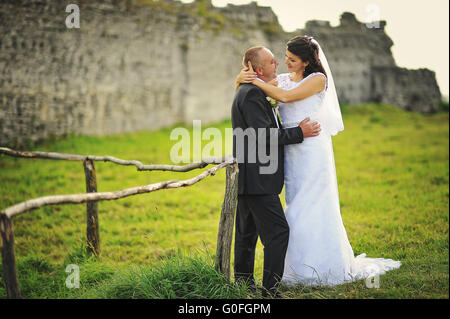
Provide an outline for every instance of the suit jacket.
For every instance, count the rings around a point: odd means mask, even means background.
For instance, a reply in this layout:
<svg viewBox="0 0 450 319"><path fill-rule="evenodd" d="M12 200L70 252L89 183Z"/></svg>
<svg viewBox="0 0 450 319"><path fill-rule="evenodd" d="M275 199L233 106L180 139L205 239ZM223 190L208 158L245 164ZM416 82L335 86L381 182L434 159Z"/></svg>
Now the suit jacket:
<svg viewBox="0 0 450 319"><path fill-rule="evenodd" d="M236 159L240 156L244 158L243 163L238 163L239 170L238 187L238 195L244 195L281 194L284 182L284 145L299 143L303 142L303 133L300 127L282 129L277 118L274 114L271 106L262 90L253 84L241 84L237 91L232 105L231 116L233 131L233 155ZM252 127L257 133L259 128L265 128L266 134L256 134L256 146L259 145L259 139L266 138L266 154L269 154L270 146L270 134L278 141L278 146L276 150L278 161L275 173L271 174L261 174L260 168L271 164L269 163L262 164L258 156L258 151L256 151L256 163L249 161L249 142L245 138L243 150L244 154L239 154L241 147L237 147L236 140L236 129L240 129L245 130ZM276 129L270 133L270 127Z"/></svg>

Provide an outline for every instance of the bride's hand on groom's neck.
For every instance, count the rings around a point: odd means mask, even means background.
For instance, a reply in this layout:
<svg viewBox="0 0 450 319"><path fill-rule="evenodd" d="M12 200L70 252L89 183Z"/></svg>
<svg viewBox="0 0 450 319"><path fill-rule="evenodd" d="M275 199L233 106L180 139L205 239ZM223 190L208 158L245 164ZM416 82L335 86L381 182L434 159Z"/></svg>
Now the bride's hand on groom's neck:
<svg viewBox="0 0 450 319"><path fill-rule="evenodd" d="M250 61L249 60L249 65L247 68L244 64L241 71L238 75L236 79L236 82L241 84L242 83L251 83L257 78L257 74L253 69Z"/></svg>

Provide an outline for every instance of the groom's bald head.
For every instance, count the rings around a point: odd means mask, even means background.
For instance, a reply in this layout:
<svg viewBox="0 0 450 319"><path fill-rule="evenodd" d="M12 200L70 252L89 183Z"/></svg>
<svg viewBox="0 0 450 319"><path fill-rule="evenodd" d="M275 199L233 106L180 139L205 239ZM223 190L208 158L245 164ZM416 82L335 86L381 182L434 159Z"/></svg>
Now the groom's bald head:
<svg viewBox="0 0 450 319"><path fill-rule="evenodd" d="M270 81L276 77L276 70L278 66L278 62L275 60L274 56L270 50L263 46L257 46L249 49L245 52L242 63L244 67L248 67L250 61L254 71L257 73L258 78L266 82Z"/></svg>
<svg viewBox="0 0 450 319"><path fill-rule="evenodd" d="M249 48L245 53L243 59L243 66L247 67L249 66L248 62L250 61L254 69L257 67L261 67L260 68L264 66L263 63L262 57L260 55L260 51L266 48L263 46L254 46L256 47Z"/></svg>

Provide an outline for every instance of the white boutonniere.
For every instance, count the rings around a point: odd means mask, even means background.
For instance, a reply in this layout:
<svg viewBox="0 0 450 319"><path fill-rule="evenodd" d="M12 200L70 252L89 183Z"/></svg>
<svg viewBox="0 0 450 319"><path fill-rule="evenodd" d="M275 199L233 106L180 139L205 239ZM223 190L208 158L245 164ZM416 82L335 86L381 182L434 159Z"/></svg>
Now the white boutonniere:
<svg viewBox="0 0 450 319"><path fill-rule="evenodd" d="M280 102L268 96L266 98L272 107L273 108L277 108L279 103Z"/></svg>

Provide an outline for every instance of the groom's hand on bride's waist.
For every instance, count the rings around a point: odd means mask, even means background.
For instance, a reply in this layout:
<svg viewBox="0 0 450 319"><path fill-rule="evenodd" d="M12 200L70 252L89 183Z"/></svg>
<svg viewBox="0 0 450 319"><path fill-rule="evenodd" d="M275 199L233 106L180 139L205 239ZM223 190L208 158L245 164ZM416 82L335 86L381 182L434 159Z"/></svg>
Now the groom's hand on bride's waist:
<svg viewBox="0 0 450 319"><path fill-rule="evenodd" d="M303 133L303 137L306 138L310 137L317 136L319 135L321 130L320 125L317 121L312 123L308 123L310 120L310 118L305 118L304 120L299 123L299 127L301 128Z"/></svg>

